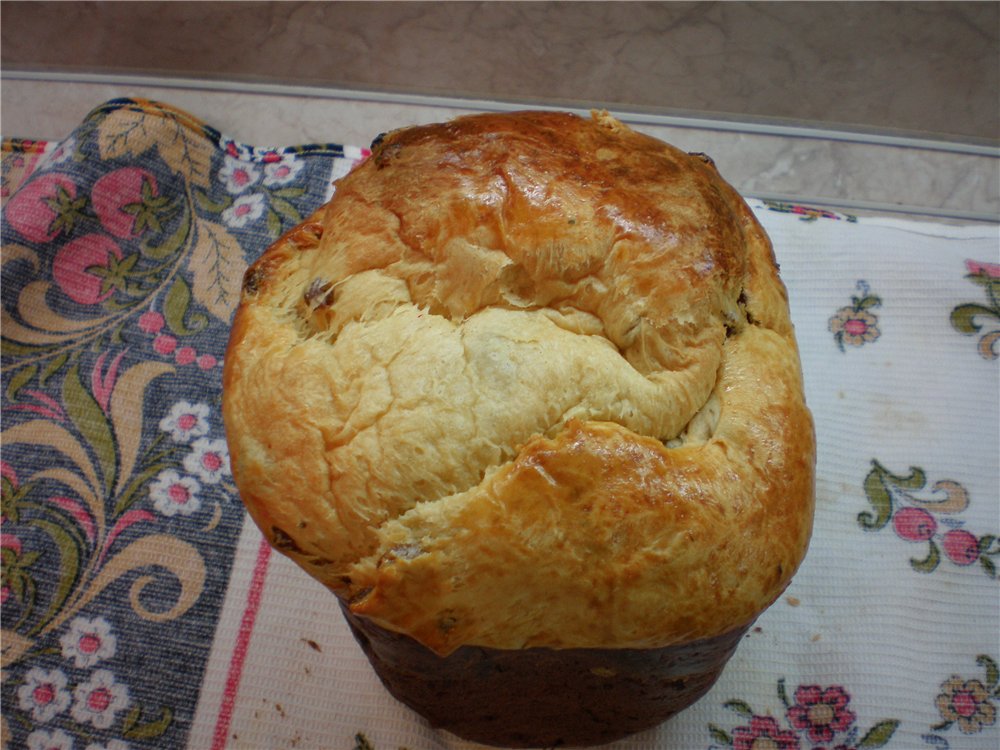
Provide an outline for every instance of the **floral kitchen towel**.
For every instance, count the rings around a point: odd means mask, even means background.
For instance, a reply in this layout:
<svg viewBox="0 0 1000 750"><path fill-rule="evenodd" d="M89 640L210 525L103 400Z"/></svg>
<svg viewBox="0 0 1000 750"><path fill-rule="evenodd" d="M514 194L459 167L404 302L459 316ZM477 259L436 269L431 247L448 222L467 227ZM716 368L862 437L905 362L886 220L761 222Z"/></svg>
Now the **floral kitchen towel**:
<svg viewBox="0 0 1000 750"><path fill-rule="evenodd" d="M90 750L265 748L424 749L472 747L432 728L385 693L344 624L332 595L269 547L245 517L232 484L219 414L221 361L243 269L280 234L323 204L336 178L365 156L364 149L326 145L268 149L250 147L167 105L120 99L99 107L64 142L3 142L2 371L2 725L4 746ZM1000 744L1000 584L1000 234L995 224L962 226L854 216L800 204L750 201L773 241L789 294L819 446L816 527L809 555L787 594L756 622L719 682L703 700L665 725L616 744L618 748L857 750L864 748L997 748Z"/></svg>
<svg viewBox="0 0 1000 750"><path fill-rule="evenodd" d="M797 205L750 201L773 240L788 289L819 446L815 533L805 562L786 594L755 623L717 684L701 701L659 728L616 743L617 750L865 750L873 748L995 750L1000 744L1000 643L998 638L1000 537L1000 304L1000 234L996 225L957 226L854 216ZM238 637L213 650L211 671L219 679L204 691L191 735L196 747L297 747L455 750L472 746L429 727L382 690L325 590L247 529L236 549L240 579L234 578L220 622Z"/></svg>
<svg viewBox="0 0 1000 750"><path fill-rule="evenodd" d="M362 150L326 144L274 149L251 148L168 106L141 100L115 100L97 109L63 142L5 141L3 150L2 367L3 736L11 747L69 748L178 747L186 744L244 516L233 485L219 411L222 358L244 268L280 234L303 219L331 194L331 181L365 155Z"/></svg>

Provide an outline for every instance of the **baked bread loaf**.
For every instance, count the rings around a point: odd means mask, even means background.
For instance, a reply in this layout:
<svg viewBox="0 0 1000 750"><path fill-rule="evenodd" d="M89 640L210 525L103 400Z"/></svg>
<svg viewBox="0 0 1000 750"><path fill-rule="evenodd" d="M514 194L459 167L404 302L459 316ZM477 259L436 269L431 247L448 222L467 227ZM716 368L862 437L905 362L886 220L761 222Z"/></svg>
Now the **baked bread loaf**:
<svg viewBox="0 0 1000 750"><path fill-rule="evenodd" d="M704 155L684 153L598 112L588 119L554 111L480 115L400 130L379 138L369 159L337 183L333 200L273 245L247 272L225 360L223 409L234 477L248 511L270 541L339 597L356 632L390 690L426 715L445 698L420 694L433 664L461 665L447 680L483 680L482 664L505 658L596 657L581 669L606 697L615 692L618 669L603 657L718 651L715 665L698 659L659 681L669 711L644 709L638 725L609 717L605 734L572 735L581 722L570 694L555 699L571 716L543 737L529 728L469 729L471 707L461 708L462 735L498 745L589 744L654 724L708 688L746 628L783 592L805 554L813 518L815 443L786 296L768 238L745 203ZM406 675L407 687L392 685L392 669Z"/></svg>

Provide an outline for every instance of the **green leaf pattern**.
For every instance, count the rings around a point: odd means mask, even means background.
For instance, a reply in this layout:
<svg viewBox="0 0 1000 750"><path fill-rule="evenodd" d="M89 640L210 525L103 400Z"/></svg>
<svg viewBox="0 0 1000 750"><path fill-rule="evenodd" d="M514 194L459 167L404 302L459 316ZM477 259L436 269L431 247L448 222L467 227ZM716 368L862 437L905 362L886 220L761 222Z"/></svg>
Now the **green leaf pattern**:
<svg viewBox="0 0 1000 750"><path fill-rule="evenodd" d="M863 482L864 493L872 510L861 511L857 517L858 525L866 532L878 532L891 526L897 537L908 543L927 546L924 552L910 558L910 566L916 572L927 574L937 571L944 559L961 568L978 568L991 579L997 580L995 559L1000 553L997 533L976 534L966 528L961 514L968 506L971 500L966 490L960 483L950 480L941 480L928 488L926 472L921 467L910 467L907 474L894 474L877 460L872 460L870 469Z"/></svg>
<svg viewBox="0 0 1000 750"><path fill-rule="evenodd" d="M985 299L985 303L962 303L953 308L949 319L953 328L961 334L979 338L977 350L982 359L995 360L1000 356L1000 265L969 260L966 264L968 272L966 278L972 283L982 288Z"/></svg>

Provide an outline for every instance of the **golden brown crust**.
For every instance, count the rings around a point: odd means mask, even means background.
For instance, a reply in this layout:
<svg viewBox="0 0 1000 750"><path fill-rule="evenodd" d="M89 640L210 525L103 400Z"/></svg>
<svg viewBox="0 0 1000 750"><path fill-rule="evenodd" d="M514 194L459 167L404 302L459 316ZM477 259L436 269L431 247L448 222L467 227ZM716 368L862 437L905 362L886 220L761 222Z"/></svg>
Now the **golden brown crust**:
<svg viewBox="0 0 1000 750"><path fill-rule="evenodd" d="M750 622L781 593L804 555L812 520L814 440L787 303L768 239L744 202L707 161L635 132L602 113L587 120L559 112L475 116L388 134L368 161L338 183L334 200L268 250L247 274L224 368L224 414L236 481L251 515L273 542L350 604L351 610L445 654L466 643L500 648L657 647L721 634Z"/></svg>

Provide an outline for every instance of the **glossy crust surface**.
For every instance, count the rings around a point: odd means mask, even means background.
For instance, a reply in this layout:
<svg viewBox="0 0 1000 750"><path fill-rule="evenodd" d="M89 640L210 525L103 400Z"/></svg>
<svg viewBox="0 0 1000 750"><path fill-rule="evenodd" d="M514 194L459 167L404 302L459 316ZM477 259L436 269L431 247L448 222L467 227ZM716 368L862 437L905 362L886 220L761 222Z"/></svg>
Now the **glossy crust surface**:
<svg viewBox="0 0 1000 750"><path fill-rule="evenodd" d="M805 554L812 523L815 446L786 298L768 239L744 202L704 156L686 154L597 112L590 120L559 112L478 115L389 133L369 159L338 183L332 201L268 250L248 271L225 362L223 408L234 476L248 510L270 541L347 602L350 611L446 655L463 644L498 648L656 648L725 634L749 623L781 593Z"/></svg>

